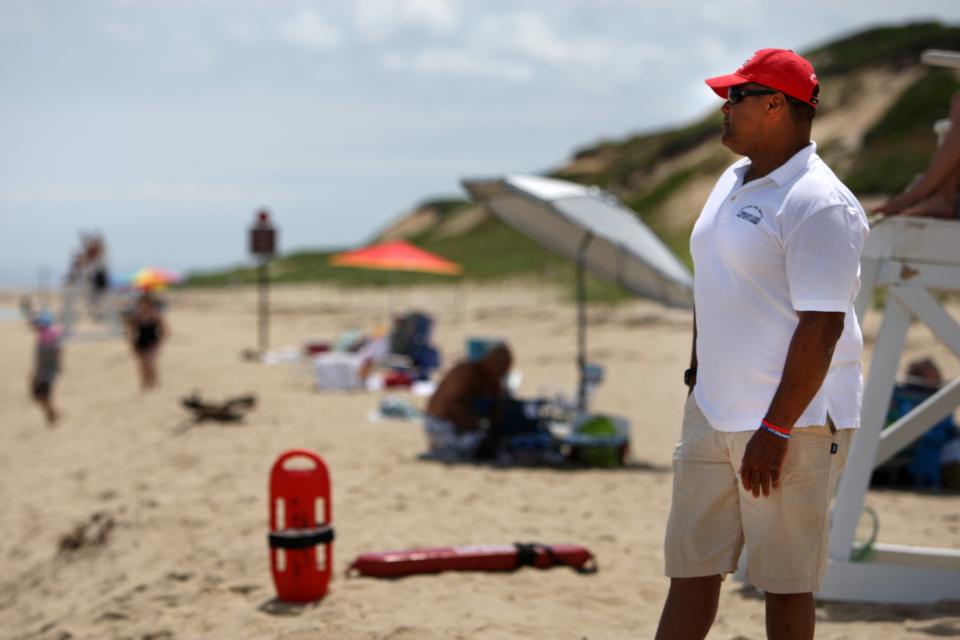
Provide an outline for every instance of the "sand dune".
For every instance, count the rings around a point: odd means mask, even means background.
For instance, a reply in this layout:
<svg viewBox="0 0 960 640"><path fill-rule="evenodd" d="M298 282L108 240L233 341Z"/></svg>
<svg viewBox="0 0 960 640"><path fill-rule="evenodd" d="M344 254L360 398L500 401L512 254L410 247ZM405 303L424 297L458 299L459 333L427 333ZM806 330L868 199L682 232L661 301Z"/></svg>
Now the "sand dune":
<svg viewBox="0 0 960 640"><path fill-rule="evenodd" d="M587 638L591 640L652 637L666 589L661 550L671 484L670 459L685 391L679 381L689 353L690 315L643 302L590 310L589 354L606 367L607 377L593 406L631 419L634 465L618 470L499 469L487 466L451 466L417 459L425 442L416 423L367 420L382 394L312 392L303 369L245 362L239 354L255 342L254 289L178 292L168 296L172 337L161 355L161 388L149 394L140 393L128 347L119 339L68 343L56 398L65 415L61 425L48 430L26 393L32 338L21 322L0 323L0 504L0 638L127 638L438 639ZM273 291L272 344L279 346L384 322L387 306L426 309L438 318L437 340L448 362L462 354L465 336L499 336L511 340L523 377L522 394L533 395L546 387L574 388L575 309L556 291L518 283L494 287L460 287L354 292L312 286L279 288ZM336 573L328 598L315 606L293 607L275 603L266 547L268 471L278 454L295 446L313 449L326 459L332 473ZM586 577L563 568L507 574L448 574L391 581L342 577L348 562L359 553L416 546L507 543L516 541L571 542L586 545L596 554L601 571ZM922 638L960 634L960 603L902 607L827 603L818 606L818 638ZM880 515L882 541L960 547L960 497L872 491L867 501ZM763 638L763 605L755 591L730 579L723 587L721 610L711 638ZM260 403L243 424L228 426L206 423L187 428L179 399L196 389L213 398L254 391ZM908 355L935 354L948 378L960 375L960 366L929 333L918 327L908 337ZM876 313L867 320L868 335L876 335Z"/></svg>

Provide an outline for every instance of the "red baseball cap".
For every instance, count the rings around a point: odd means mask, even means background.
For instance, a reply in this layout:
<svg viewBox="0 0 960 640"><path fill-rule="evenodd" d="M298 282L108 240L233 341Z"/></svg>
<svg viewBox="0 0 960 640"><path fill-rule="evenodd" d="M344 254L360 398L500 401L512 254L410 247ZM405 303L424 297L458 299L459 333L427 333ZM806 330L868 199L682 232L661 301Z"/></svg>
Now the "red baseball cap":
<svg viewBox="0 0 960 640"><path fill-rule="evenodd" d="M790 50L778 49L762 49L755 53L734 73L707 79L706 84L722 98L726 99L728 87L751 82L775 89L815 107L818 103L819 84L813 67L809 61Z"/></svg>

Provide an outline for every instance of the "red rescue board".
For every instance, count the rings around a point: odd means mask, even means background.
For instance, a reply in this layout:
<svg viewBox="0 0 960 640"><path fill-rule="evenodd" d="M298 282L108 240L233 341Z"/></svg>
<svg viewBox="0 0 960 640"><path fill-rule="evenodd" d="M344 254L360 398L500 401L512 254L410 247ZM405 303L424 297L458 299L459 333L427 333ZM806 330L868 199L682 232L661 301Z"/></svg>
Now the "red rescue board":
<svg viewBox="0 0 960 640"><path fill-rule="evenodd" d="M592 573L598 569L592 553L583 547L576 545L562 544L558 545L518 544L507 545L486 545L415 549L364 554L357 557L348 569L348 573L374 577L395 577L451 571L512 571L524 566L532 566L543 569L559 566L568 566L581 573Z"/></svg>

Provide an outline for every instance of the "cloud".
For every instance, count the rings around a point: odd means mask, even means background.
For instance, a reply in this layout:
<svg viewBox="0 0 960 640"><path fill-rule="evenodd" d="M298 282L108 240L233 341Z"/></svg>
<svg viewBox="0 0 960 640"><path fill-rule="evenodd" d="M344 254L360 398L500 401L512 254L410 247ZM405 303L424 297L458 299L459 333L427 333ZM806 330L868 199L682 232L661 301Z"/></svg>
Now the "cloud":
<svg viewBox="0 0 960 640"><path fill-rule="evenodd" d="M260 43L263 38L262 30L257 26L250 22L235 19L227 22L223 28L225 34L229 40L245 45L255 45Z"/></svg>
<svg viewBox="0 0 960 640"><path fill-rule="evenodd" d="M466 27L455 43L442 46L428 45L416 52L394 51L380 58L388 68L421 72L496 78L511 82L522 82L538 77L561 77L583 87L605 90L638 80L649 66L669 59L667 51L654 45L579 32L576 24L569 25L566 32L557 29L539 14L527 11L482 16Z"/></svg>
<svg viewBox="0 0 960 640"><path fill-rule="evenodd" d="M169 16L152 16L149 20L120 12L95 17L88 27L98 40L105 40L107 46L119 45L126 55L145 53L146 68L163 71L178 76L198 77L208 74L222 61L222 52L204 24L197 22L171 20Z"/></svg>
<svg viewBox="0 0 960 640"><path fill-rule="evenodd" d="M342 42L340 31L320 13L312 9L304 9L282 21L279 27L279 35L284 42L296 47L312 50L327 50L334 49L340 46Z"/></svg>
<svg viewBox="0 0 960 640"><path fill-rule="evenodd" d="M413 54L389 53L384 55L381 61L387 69L406 70L423 73L494 78L514 83L528 81L534 73L529 65L507 59L484 55L474 52L452 49L435 48L421 51Z"/></svg>
<svg viewBox="0 0 960 640"><path fill-rule="evenodd" d="M125 45L131 45L142 44L147 34L143 27L128 20L109 17L99 21L96 25L96 30L102 35L107 38L121 43Z"/></svg>
<svg viewBox="0 0 960 640"><path fill-rule="evenodd" d="M383 41L406 31L423 32L442 35L452 33L458 24L458 15L451 0L360 0L356 5L355 17L358 31L365 39L373 41Z"/></svg>
<svg viewBox="0 0 960 640"><path fill-rule="evenodd" d="M480 20L478 27L470 36L471 42L480 49L499 49L542 62L561 63L568 59L570 54L569 45L555 33L539 15L527 12L521 12L504 16L487 16Z"/></svg>
<svg viewBox="0 0 960 640"><path fill-rule="evenodd" d="M538 14L527 12L518 12L501 16L489 16L482 20L472 38L475 45L481 48L497 49L546 64L594 73L622 75L623 71L633 72L640 65L667 59L667 52L659 47L642 43L628 42L608 36L601 38L591 34L577 33L574 27L569 33L560 33Z"/></svg>
<svg viewBox="0 0 960 640"><path fill-rule="evenodd" d="M45 25L40 9L35 2L28 0L9 0L0 3L0 33L25 33L33 35L37 35L41 33Z"/></svg>
<svg viewBox="0 0 960 640"><path fill-rule="evenodd" d="M204 205L222 203L232 204L253 201L260 195L255 188L195 181L166 181L152 180L133 184L119 186L63 184L57 183L22 185L0 189L0 206L64 205L101 204L133 202L158 202L166 204L188 203Z"/></svg>

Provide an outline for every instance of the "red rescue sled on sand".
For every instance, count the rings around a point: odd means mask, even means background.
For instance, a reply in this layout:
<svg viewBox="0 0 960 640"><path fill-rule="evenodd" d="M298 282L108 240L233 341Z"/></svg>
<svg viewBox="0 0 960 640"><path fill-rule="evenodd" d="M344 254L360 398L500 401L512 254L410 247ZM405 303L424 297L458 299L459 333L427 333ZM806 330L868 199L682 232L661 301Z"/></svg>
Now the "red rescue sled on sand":
<svg viewBox="0 0 960 640"><path fill-rule="evenodd" d="M348 574L376 577L396 577L452 571L513 571L524 566L531 566L543 569L559 566L567 566L580 573L592 573L598 571L593 553L581 546L564 544L550 546L535 543L525 544L517 543L510 545L487 545L416 549L364 554L356 558L347 570Z"/></svg>
<svg viewBox="0 0 960 640"><path fill-rule="evenodd" d="M324 598L331 575L333 532L329 473L322 459L310 450L290 450L281 455L273 466L270 478L270 532L268 536L272 573L279 600L296 603L312 602ZM287 465L295 459L299 459L300 466ZM317 548L323 544L323 551Z"/></svg>

